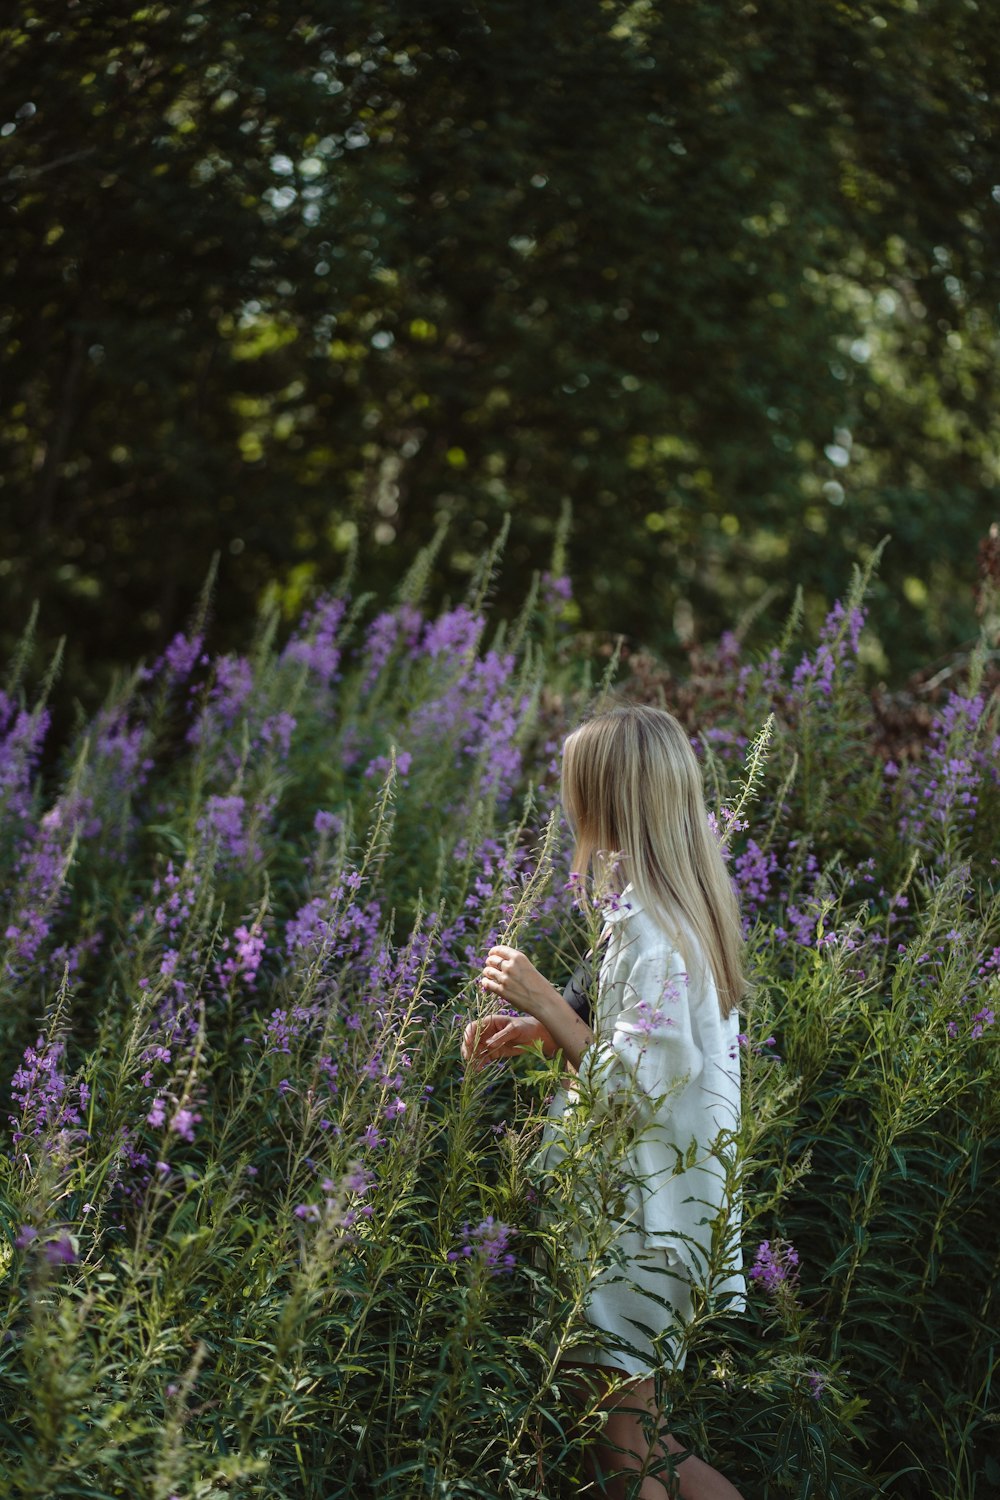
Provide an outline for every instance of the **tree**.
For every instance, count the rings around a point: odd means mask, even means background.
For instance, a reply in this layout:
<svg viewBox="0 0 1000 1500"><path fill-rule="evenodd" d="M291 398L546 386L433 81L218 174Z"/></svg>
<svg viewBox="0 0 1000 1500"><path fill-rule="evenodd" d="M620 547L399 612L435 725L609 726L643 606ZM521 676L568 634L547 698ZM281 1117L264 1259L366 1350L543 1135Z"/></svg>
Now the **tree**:
<svg viewBox="0 0 1000 1500"><path fill-rule="evenodd" d="M332 576L352 534L364 538L366 578L381 586L444 514L452 519L436 586L453 589L506 512L514 520L506 576L515 597L541 564L564 499L575 508L570 557L585 623L669 645L678 608L709 634L755 600L783 613L795 580L816 600L841 587L850 561L892 531L882 577L899 604L888 649L899 668L970 633L973 546L995 513L997 222L994 163L1000 19L993 8L948 0L836 5L559 0L536 9L501 0L325 0L292 8L279 0L265 11L28 5L4 32L2 157L5 386L14 398L0 424L3 558L14 626L32 596L45 593L47 629L70 632L71 676L85 682L86 663L152 647L180 624L216 547L224 552L218 626L225 638L275 577L291 596Z"/></svg>

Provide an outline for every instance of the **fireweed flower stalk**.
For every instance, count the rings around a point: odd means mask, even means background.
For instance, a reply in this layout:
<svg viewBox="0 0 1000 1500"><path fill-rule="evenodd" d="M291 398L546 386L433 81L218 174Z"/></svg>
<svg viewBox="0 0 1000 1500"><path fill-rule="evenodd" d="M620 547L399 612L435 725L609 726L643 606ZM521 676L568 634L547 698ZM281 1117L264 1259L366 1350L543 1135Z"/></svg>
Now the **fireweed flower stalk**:
<svg viewBox="0 0 1000 1500"><path fill-rule="evenodd" d="M776 1295L781 1287L787 1286L794 1290L799 1274L799 1257L793 1246L781 1240L764 1240L758 1246L749 1274L750 1279L771 1296Z"/></svg>
<svg viewBox="0 0 1000 1500"><path fill-rule="evenodd" d="M25 977L31 964L36 963L43 945L51 934L57 914L67 901L66 880L75 858L78 841L99 831L101 821L93 817L93 800L80 790L84 763L78 762L66 791L42 816L36 830L24 840L14 873L14 883L9 893L3 926L4 954L3 967L10 981Z"/></svg>
<svg viewBox="0 0 1000 1500"><path fill-rule="evenodd" d="M957 857L962 839L973 829L982 792L1000 783L1000 735L998 731L997 702L976 688L975 681L981 674L982 666L977 661L969 687L963 692L951 691L931 724L925 763L904 779L906 807L903 822L908 832L943 865Z"/></svg>
<svg viewBox="0 0 1000 1500"><path fill-rule="evenodd" d="M486 621L463 605L427 625L418 647L413 652L413 672L419 700L399 739L409 754L423 755L436 770L431 786L436 799L450 806L448 763L441 750L446 745L460 774L459 785L466 781L462 763L474 762L476 782L463 807L468 814L477 798L503 803L509 796L521 772L520 740L534 691L529 681L518 681L514 653L487 650L481 658L476 654Z"/></svg>
<svg viewBox="0 0 1000 1500"><path fill-rule="evenodd" d="M9 1117L16 1154L27 1165L29 1147L40 1145L50 1152L54 1151L65 1157L73 1142L83 1137L87 1106L90 1096L89 1084L79 1079L66 1076L66 1039L55 1030L47 1036L39 1036L34 1046L28 1046L11 1082L11 1097L21 1110L19 1115Z"/></svg>
<svg viewBox="0 0 1000 1500"><path fill-rule="evenodd" d="M463 1229L460 1248L448 1252L447 1259L451 1262L466 1259L491 1276L500 1275L513 1269L517 1259L509 1247L516 1233L514 1229L489 1215L473 1229L467 1223Z"/></svg>
<svg viewBox="0 0 1000 1500"><path fill-rule="evenodd" d="M14 838L31 816L33 810L32 781L50 723L50 713L44 706L29 710L18 706L6 693L0 692L0 816L7 840Z"/></svg>

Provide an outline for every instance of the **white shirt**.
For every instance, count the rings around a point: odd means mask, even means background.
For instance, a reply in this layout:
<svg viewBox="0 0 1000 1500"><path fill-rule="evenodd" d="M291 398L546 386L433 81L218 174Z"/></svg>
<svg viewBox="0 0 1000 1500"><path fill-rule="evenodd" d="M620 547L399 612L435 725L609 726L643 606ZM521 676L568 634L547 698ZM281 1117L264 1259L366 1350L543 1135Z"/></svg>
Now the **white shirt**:
<svg viewBox="0 0 1000 1500"><path fill-rule="evenodd" d="M713 1240L712 1223L722 1213L721 1236L717 1234L713 1292L729 1294L728 1308L738 1310L744 1289L739 1248L740 1200L733 1164L740 1113L739 1021L735 1008L725 1020L720 1010L716 986L706 963L690 975L673 941L641 906L632 887L627 887L618 909L607 914L608 939L601 967L596 1012L591 1023L596 1037L581 1059L577 1081L553 1100L553 1117L582 1097L589 1099L595 1125L606 1110L632 1118L637 1130L628 1150L629 1168L641 1185L637 1227L648 1245L669 1248L696 1281L704 1286ZM700 953L692 936L692 959ZM729 1157L729 1186L724 1161Z"/></svg>

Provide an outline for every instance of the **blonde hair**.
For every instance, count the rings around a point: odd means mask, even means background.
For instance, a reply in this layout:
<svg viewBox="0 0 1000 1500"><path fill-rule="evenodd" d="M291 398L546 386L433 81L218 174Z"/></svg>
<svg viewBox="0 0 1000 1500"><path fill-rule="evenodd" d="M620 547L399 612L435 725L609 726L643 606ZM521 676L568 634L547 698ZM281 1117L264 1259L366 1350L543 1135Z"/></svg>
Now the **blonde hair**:
<svg viewBox="0 0 1000 1500"><path fill-rule="evenodd" d="M577 840L573 867L583 875L590 869L599 894L631 883L642 905L675 942L690 970L694 956L689 939L692 934L715 981L722 1015L728 1016L744 994L743 936L737 899L705 806L699 765L683 728L667 711L649 706L623 703L590 719L567 737L563 750L561 799Z"/></svg>

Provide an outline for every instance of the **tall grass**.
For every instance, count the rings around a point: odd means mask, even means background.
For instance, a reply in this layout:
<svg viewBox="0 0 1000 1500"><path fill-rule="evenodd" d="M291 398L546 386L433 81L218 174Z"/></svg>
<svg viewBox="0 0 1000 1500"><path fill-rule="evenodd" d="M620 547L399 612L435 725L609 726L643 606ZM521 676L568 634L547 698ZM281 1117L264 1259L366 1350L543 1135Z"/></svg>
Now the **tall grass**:
<svg viewBox="0 0 1000 1500"><path fill-rule="evenodd" d="M591 917L576 900L556 798L560 739L607 685L559 620L566 582L548 577L513 627L491 629L484 606L496 558L488 558L468 600L433 619L422 609L423 558L382 612L348 595L322 598L289 635L266 617L244 656L211 656L203 612L155 664L135 670L41 772L49 681L27 682L22 650L0 697L0 808L5 902L0 1010L11 1131L0 1166L2 1493L13 1497L435 1497L588 1494L584 1453L601 1424L596 1406L560 1383L591 1276L616 1256L607 1216L572 1185L596 1179L585 1139L560 1167L579 1218L545 1212L555 1179L539 1153L542 1120L559 1068L540 1057L466 1076L457 1054L462 1023L483 1005L474 977L492 941L511 937L559 984L588 946ZM996 1493L1000 1464L992 1399L998 1307L997 849L1000 814L994 672L985 645L922 706L920 743L909 741L864 688L857 665L866 581L860 578L812 643L793 624L776 648L748 659L734 636L695 656L684 680L640 657L613 669L630 695L664 703L689 721L744 907L754 983L743 1018L744 1126L728 1158L733 1192L742 1190L750 1305L736 1317L710 1292L725 1246L685 1335L685 1372L664 1368L660 1387L673 1431L733 1475L747 1497L892 1495L957 1500Z"/></svg>

